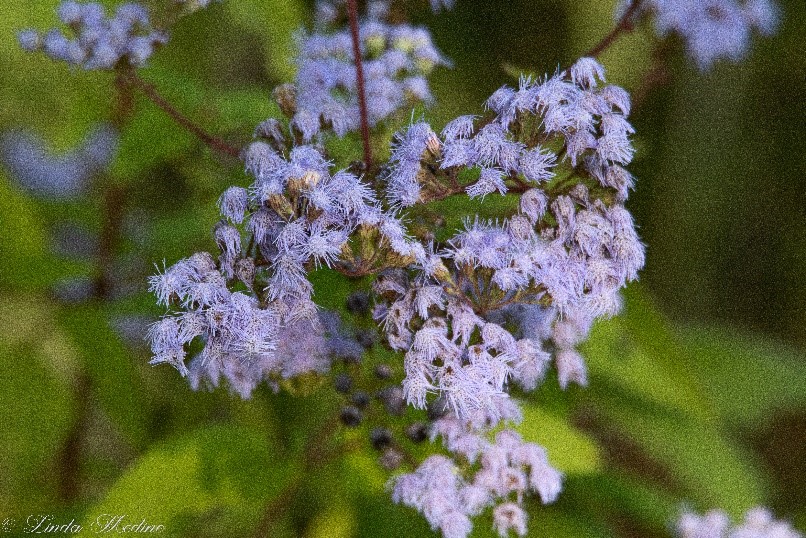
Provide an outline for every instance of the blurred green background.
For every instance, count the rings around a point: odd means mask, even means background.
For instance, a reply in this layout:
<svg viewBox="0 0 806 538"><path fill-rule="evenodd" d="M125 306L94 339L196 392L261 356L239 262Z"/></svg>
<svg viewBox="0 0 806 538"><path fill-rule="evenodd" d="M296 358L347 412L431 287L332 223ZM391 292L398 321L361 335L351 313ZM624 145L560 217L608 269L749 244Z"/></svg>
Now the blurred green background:
<svg viewBox="0 0 806 538"><path fill-rule="evenodd" d="M659 47L650 28L624 37L602 57L610 79L634 92L637 157L631 169L639 180L629 205L648 248L642 282L629 288L624 315L597 325L584 350L591 373L590 388L561 392L553 378L526 399L522 435L547 447L551 461L566 473L565 491L551 508L530 500L530 536L663 537L684 503L698 511L721 506L735 517L761 503L806 530L806 140L806 3L782 0L783 24L774 38L756 39L748 59L737 65L721 63L704 75L691 66L677 41ZM364 442L368 429L333 433L334 442L360 447L333 461L322 461L317 433L331 424L339 402L327 386L297 397L261 390L248 402L226 392L192 392L173 369L148 367L142 326L162 313L145 290L154 263L214 248L210 230L217 218L215 200L227 185L250 183L236 162L214 155L139 96L122 131L117 158L84 197L64 202L33 198L0 166L0 381L0 533L17 534L30 514L52 514L58 523L92 521L100 514L118 514L165 525L167 536L289 536L322 537L429 536L427 525L417 513L391 504L376 453ZM269 97L273 85L293 79L293 31L311 21L311 4L282 0L229 0L179 21L168 44L141 74L195 121L234 143L246 143L256 123L279 112ZM589 48L613 26L613 1L457 0L455 10L434 16L424 3L412 2L412 19L431 28L437 45L454 62L454 69L436 71L432 82L437 104L421 113L437 127L458 114L480 112L483 100L516 72L551 73ZM93 125L110 120L115 102L112 74L72 71L39 55L26 55L15 45L17 29L54 26L56 2L0 0L0 131L23 128L39 135L60 152L78 145ZM315 277L318 303L341 310L350 288L322 270ZM70 302L53 289L83 279L105 282L105 293ZM88 256L67 255L59 245L67 227L90 244ZM488 516L477 523L477 536L491 536ZM350 136L336 150L356 152L357 140ZM104 235L112 221L118 233ZM658 84L644 84L648 72Z"/></svg>

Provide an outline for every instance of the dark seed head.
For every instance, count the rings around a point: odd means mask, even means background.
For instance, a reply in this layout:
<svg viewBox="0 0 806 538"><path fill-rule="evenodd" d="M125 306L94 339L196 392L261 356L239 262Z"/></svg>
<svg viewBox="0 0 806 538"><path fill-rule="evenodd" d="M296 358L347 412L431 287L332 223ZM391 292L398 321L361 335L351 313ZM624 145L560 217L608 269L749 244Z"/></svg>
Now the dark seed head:
<svg viewBox="0 0 806 538"><path fill-rule="evenodd" d="M370 349L374 346L377 341L376 333L368 330L358 330L355 335L356 339L361 346L366 349Z"/></svg>
<svg viewBox="0 0 806 538"><path fill-rule="evenodd" d="M405 400L404 400L402 388L398 386L388 386L379 391L378 396L383 403L387 412L392 415L398 416L403 414L405 410Z"/></svg>
<svg viewBox="0 0 806 538"><path fill-rule="evenodd" d="M357 340L341 336L337 336L330 339L328 343L330 351L334 358L342 360L346 364L360 364L364 351L364 349Z"/></svg>
<svg viewBox="0 0 806 538"><path fill-rule="evenodd" d="M343 424L348 427L357 427L360 423L363 417L361 411L357 408L353 406L345 406L341 412L340 418Z"/></svg>
<svg viewBox="0 0 806 538"><path fill-rule="evenodd" d="M442 417L446 414L447 410L446 402L444 398L440 397L433 401L428 404L427 411L427 415L429 420L433 421L438 419Z"/></svg>
<svg viewBox="0 0 806 538"><path fill-rule="evenodd" d="M349 375L341 373L335 376L334 382L334 386L337 392L345 394L351 390L352 386L352 379Z"/></svg>
<svg viewBox="0 0 806 538"><path fill-rule="evenodd" d="M380 364L375 367L375 375L380 379L389 379L393 373L392 369L389 365L385 364Z"/></svg>
<svg viewBox="0 0 806 538"><path fill-rule="evenodd" d="M349 312L355 315L366 315L369 313L370 303L369 295L363 291L358 291L348 296L346 305Z"/></svg>
<svg viewBox="0 0 806 538"><path fill-rule="evenodd" d="M404 459L403 455L400 451L390 448L385 450L379 459L379 462L386 470L391 471L396 470L402 464Z"/></svg>
<svg viewBox="0 0 806 538"><path fill-rule="evenodd" d="M415 423L408 425L405 431L406 436L414 443L420 443L426 440L428 435L428 429L426 425L422 423Z"/></svg>
<svg viewBox="0 0 806 538"><path fill-rule="evenodd" d="M388 447L392 444L393 438L391 433L388 429L384 428L374 428L370 434L370 440L373 447L377 450L381 450Z"/></svg>
<svg viewBox="0 0 806 538"><path fill-rule="evenodd" d="M357 407L363 409L369 404L371 399L369 394L363 391L356 391L352 397L352 403Z"/></svg>

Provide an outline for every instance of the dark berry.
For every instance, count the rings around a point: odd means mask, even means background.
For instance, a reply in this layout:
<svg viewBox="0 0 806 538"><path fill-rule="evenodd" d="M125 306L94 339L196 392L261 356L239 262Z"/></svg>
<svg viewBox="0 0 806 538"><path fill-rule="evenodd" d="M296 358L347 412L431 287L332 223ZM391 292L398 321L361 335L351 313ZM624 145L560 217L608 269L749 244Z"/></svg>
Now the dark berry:
<svg viewBox="0 0 806 538"><path fill-rule="evenodd" d="M357 427L360 423L363 417L361 411L357 408L353 406L345 406L341 411L340 419L345 426L350 427Z"/></svg>
<svg viewBox="0 0 806 538"><path fill-rule="evenodd" d="M356 331L356 339L361 346L365 349L371 349L375 345L376 341L376 334L369 330L362 330L364 329Z"/></svg>
<svg viewBox="0 0 806 538"><path fill-rule="evenodd" d="M375 375L380 379L389 379L393 373L392 369L389 365L385 364L380 364L375 367Z"/></svg>
<svg viewBox="0 0 806 538"><path fill-rule="evenodd" d="M385 428L374 428L370 434L370 440L373 447L377 450L381 450L390 446L393 440L391 432Z"/></svg>
<svg viewBox="0 0 806 538"><path fill-rule="evenodd" d="M437 399L429 403L427 409L427 415L429 420L433 421L438 419L444 416L447 412L447 408L446 401L442 398L437 398Z"/></svg>
<svg viewBox="0 0 806 538"><path fill-rule="evenodd" d="M422 423L415 423L408 425L405 431L406 436L414 443L420 443L426 440L428 433L428 429L426 425Z"/></svg>
<svg viewBox="0 0 806 538"><path fill-rule="evenodd" d="M400 467L403 462L404 456L400 451L391 448L384 451L384 452L379 459L379 463L388 471L393 471Z"/></svg>
<svg viewBox="0 0 806 538"><path fill-rule="evenodd" d="M364 409L370 402L370 395L363 391L356 391L352 397L352 402L356 407Z"/></svg>
<svg viewBox="0 0 806 538"><path fill-rule="evenodd" d="M330 351L335 358L343 361L347 364L360 364L364 351L364 349L359 342L351 338L339 336L330 339L329 343Z"/></svg>
<svg viewBox="0 0 806 538"><path fill-rule="evenodd" d="M341 373L335 376L334 383L335 390L340 393L346 394L351 390L352 386L352 379L349 375Z"/></svg>
<svg viewBox="0 0 806 538"><path fill-rule="evenodd" d="M355 315L364 315L368 314L370 306L370 299L368 294L363 291L359 291L348 296L346 305L349 312Z"/></svg>

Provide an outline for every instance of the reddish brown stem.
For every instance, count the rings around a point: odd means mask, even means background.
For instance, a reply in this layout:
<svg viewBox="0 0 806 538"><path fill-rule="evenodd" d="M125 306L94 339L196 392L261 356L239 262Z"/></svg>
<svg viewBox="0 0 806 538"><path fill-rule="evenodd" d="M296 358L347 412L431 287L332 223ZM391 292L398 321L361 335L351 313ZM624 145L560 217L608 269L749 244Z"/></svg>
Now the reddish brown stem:
<svg viewBox="0 0 806 538"><path fill-rule="evenodd" d="M110 122L118 131L130 120L134 107L134 97L132 87L127 80L124 72L117 72L114 83L116 91L116 98L113 109Z"/></svg>
<svg viewBox="0 0 806 538"><path fill-rule="evenodd" d="M589 57L596 58L611 46L622 33L627 33L633 30L633 17L637 14L643 0L634 0L627 9L619 20L615 27L603 39L587 52L584 56Z"/></svg>
<svg viewBox="0 0 806 538"><path fill-rule="evenodd" d="M347 0L347 5L355 64L357 87L360 115L361 129L361 133L363 144L364 162L367 170L370 170L372 166L372 153L370 139L369 123L366 100L365 83L360 45L360 41L358 21L358 13L356 0Z"/></svg>
<svg viewBox="0 0 806 538"><path fill-rule="evenodd" d="M77 378L74 390L77 406L75 419L60 449L57 464L59 478L57 491L59 499L66 505L72 505L79 496L80 492L81 458L84 432L90 409L88 394L90 390L90 379L85 373L81 373Z"/></svg>
<svg viewBox="0 0 806 538"><path fill-rule="evenodd" d="M632 102L632 107L634 110L639 109L650 93L653 89L668 84L672 78L672 73L668 68L666 60L666 56L669 50L669 41L667 40L657 46L652 55L652 63L648 71L643 77L639 86L633 91Z"/></svg>
<svg viewBox="0 0 806 538"><path fill-rule="evenodd" d="M226 155L233 157L238 158L240 154L240 150L236 147L230 145L224 141L208 133L202 128L184 115L159 94L153 84L149 83L142 79L135 72L129 72L125 79L129 84L138 89L151 101L168 115L178 124L193 134L212 149Z"/></svg>
<svg viewBox="0 0 806 538"><path fill-rule="evenodd" d="M71 505L78 499L81 492L81 469L84 445L84 437L91 410L91 395L92 385L90 375L83 369L76 377L74 391L76 406L75 418L65 439L58 452L58 481L57 492L60 499L65 505ZM93 298L98 301L109 301L112 291L112 264L121 238L120 231L124 216L125 194L122 188L111 183L108 177L101 175L96 178L96 185L103 187L101 208L102 222L96 264ZM121 129L130 118L132 107L132 89L120 75L115 80L116 98L110 123L117 129Z"/></svg>
<svg viewBox="0 0 806 538"><path fill-rule="evenodd" d="M120 230L123 222L125 199L124 192L121 187L109 184L103 192L102 213L103 222L100 239L95 286L95 296L100 300L105 300L110 297L112 282L111 270L114 256L120 241Z"/></svg>

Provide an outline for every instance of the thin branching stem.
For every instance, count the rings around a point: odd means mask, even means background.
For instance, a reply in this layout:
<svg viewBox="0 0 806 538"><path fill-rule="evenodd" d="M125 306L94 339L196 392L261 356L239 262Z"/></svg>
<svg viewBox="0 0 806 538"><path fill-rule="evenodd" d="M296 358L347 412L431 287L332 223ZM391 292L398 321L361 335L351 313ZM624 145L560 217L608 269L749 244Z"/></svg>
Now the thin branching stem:
<svg viewBox="0 0 806 538"><path fill-rule="evenodd" d="M603 39L588 51L584 56L587 57L596 58L609 48L622 34L631 32L634 28L633 19L642 5L642 0L633 0L610 33L606 35Z"/></svg>
<svg viewBox="0 0 806 538"><path fill-rule="evenodd" d="M134 71L129 71L125 76L124 80L133 87L137 88L152 102L169 116L174 121L179 125L194 135L206 145L212 149L222 154L232 157L239 158L240 150L217 137L208 133L201 127L186 116L177 109L159 93L154 85L142 79Z"/></svg>
<svg viewBox="0 0 806 538"><path fill-rule="evenodd" d="M76 407L75 417L61 447L58 451L57 467L58 471L58 481L57 492L60 500L66 505L71 505L79 498L81 491L81 468L84 449L84 438L91 411L91 396L92 386L91 377L83 367L78 374L73 388ZM95 268L93 299L100 302L108 301L112 294L112 281L114 257L120 244L125 204L125 191L121 186L115 185L104 174L96 177L97 185L103 189L101 204L102 222ZM115 80L116 97L111 122L117 129L122 128L131 116L132 97L129 85L120 77Z"/></svg>
<svg viewBox="0 0 806 538"><path fill-rule="evenodd" d="M90 382L89 377L85 372L81 372L75 382L74 392L76 404L75 417L66 437L58 452L57 466L58 478L57 494L61 502L67 505L72 505L80 495L82 454L84 431L87 426L88 417L90 412L90 404L89 400Z"/></svg>
<svg viewBox="0 0 806 538"><path fill-rule="evenodd" d="M372 164L372 154L366 96L364 75L358 23L358 12L356 0L347 0L347 7L350 25L355 66L358 98L359 103L361 135L363 144L363 148L364 162L367 170L371 170Z"/></svg>

